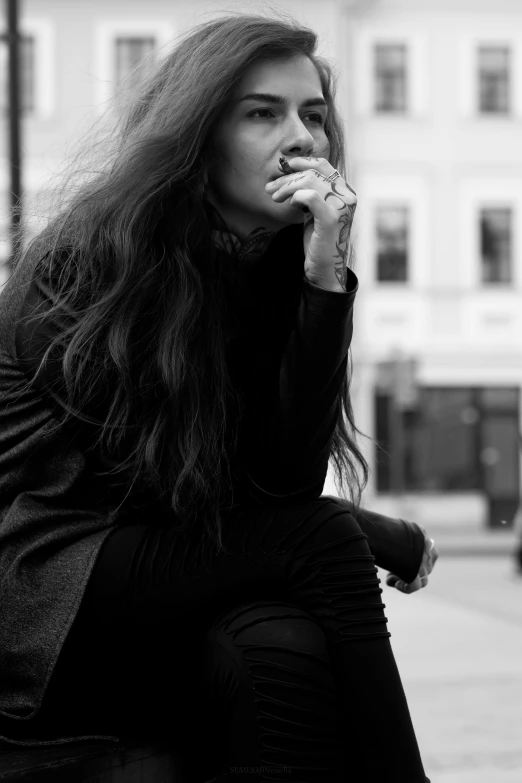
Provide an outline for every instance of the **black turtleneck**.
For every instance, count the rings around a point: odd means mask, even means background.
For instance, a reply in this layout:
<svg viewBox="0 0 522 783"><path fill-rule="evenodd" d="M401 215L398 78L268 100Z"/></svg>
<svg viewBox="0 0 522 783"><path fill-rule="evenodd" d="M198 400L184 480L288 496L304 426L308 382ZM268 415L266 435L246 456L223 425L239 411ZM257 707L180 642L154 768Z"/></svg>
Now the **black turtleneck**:
<svg viewBox="0 0 522 783"><path fill-rule="evenodd" d="M240 499L249 496L266 505L279 504L321 496L325 479L332 440L339 409L339 393L347 368L347 357L352 335L352 311L358 279L349 271L348 282L350 289L345 295L312 285L304 276L304 253L302 241L302 225L293 225L278 231L257 256L246 254L232 266L224 254L222 260L227 274L233 277L226 291L233 300L230 310L235 314L229 344L229 366L233 380L245 398L245 413L240 432L240 446L235 464Z"/></svg>

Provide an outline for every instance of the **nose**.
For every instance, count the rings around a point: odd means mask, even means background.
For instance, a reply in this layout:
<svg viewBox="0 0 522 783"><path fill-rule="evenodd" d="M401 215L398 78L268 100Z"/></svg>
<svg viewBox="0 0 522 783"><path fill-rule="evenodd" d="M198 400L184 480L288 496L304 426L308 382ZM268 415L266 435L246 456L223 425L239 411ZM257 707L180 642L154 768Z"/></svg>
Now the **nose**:
<svg viewBox="0 0 522 783"><path fill-rule="evenodd" d="M285 126L284 135L284 143L282 147L282 153L285 157L293 155L298 156L308 156L312 154L314 146L314 138L300 117L297 115L289 118Z"/></svg>

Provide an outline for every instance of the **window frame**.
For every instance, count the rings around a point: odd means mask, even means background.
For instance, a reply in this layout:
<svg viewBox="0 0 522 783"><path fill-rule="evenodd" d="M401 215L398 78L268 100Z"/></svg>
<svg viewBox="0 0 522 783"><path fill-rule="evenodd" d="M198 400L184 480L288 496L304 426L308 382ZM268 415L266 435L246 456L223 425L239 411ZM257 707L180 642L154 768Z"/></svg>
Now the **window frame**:
<svg viewBox="0 0 522 783"><path fill-rule="evenodd" d="M423 32L405 27L391 26L380 28L358 28L354 41L355 70L358 76L353 85L354 103L356 114L379 121L401 121L424 118L428 114L430 105L429 48L428 36ZM406 45L406 112L375 112L376 98L376 81L374 77L374 48L376 44Z"/></svg>
<svg viewBox="0 0 522 783"><path fill-rule="evenodd" d="M20 19L19 28L21 35L34 38L34 106L33 111L23 114L23 119L28 122L45 121L53 117L56 111L56 82L57 78L56 63L55 27L48 19L27 16Z"/></svg>
<svg viewBox="0 0 522 783"><path fill-rule="evenodd" d="M129 20L105 20L96 25L94 33L94 46L93 61L95 65L95 101L99 113L105 111L112 98L116 82L114 64L114 42L119 37L154 37L157 41L158 55L161 59L164 48L173 40L175 33L175 28L173 24L165 20L152 20L148 18L137 18Z"/></svg>
<svg viewBox="0 0 522 783"><path fill-rule="evenodd" d="M374 43L372 52L373 70L373 83L374 97L373 114L380 116L407 116L409 113L409 81L411 77L409 50L407 42L401 44L378 41ZM395 47L404 50L404 108L381 109L377 107L378 92L377 88L379 83L378 74L379 76L377 52L379 47Z"/></svg>
<svg viewBox="0 0 522 783"><path fill-rule="evenodd" d="M522 118L522 35L517 35L508 29L487 34L477 32L461 37L459 48L460 72L459 104L461 117L472 119L482 122L508 123ZM480 112L479 92L478 51L480 46L508 46L510 50L510 106L508 113Z"/></svg>
<svg viewBox="0 0 522 783"><path fill-rule="evenodd" d="M508 44L497 44L493 45L488 42L487 44L479 43L475 50L475 62L476 66L475 79L475 88L477 91L476 99L478 105L477 110L480 116L497 117L508 117L512 114L513 108L513 52L512 47ZM507 107L506 111L486 111L481 108L481 75L480 50L487 48L494 49L494 48L507 50Z"/></svg>
<svg viewBox="0 0 522 783"><path fill-rule="evenodd" d="M376 285L388 285L407 286L411 277L412 233L411 229L412 217L410 204L396 200L390 201L383 199L374 202L373 207L374 235L374 258L375 280ZM406 274L405 279L393 279L385 280L379 278L379 240L378 231L379 227L378 220L379 211L386 208L390 209L404 210L406 215L406 264L405 268Z"/></svg>
<svg viewBox="0 0 522 783"><path fill-rule="evenodd" d="M367 258L369 263L362 265L357 271L361 282L375 290L394 290L399 291L423 289L430 285L431 263L433 249L431 239L432 232L430 207L431 193L431 184L428 178L422 175L406 175L400 170L393 170L384 175L371 168L357 172L357 190L360 202L365 204L365 209L356 215L358 232L357 237L357 252L359 256ZM403 282L395 281L378 281L377 274L376 210L380 205L406 206L409 210L408 245L410 261L407 280Z"/></svg>
<svg viewBox="0 0 522 783"><path fill-rule="evenodd" d="M477 212L477 225L476 229L479 233L478 242L478 252L479 276L481 287L486 288L490 286L501 290L504 288L511 288L515 282L514 231L514 225L516 218L514 205L508 202L504 203L498 202L491 204L486 201L479 206ZM510 215L509 220L509 233L510 242L509 251L509 281L485 280L482 250L482 221L483 213L487 210L504 210L509 211Z"/></svg>
<svg viewBox="0 0 522 783"><path fill-rule="evenodd" d="M522 195L519 178L515 176L507 177L470 177L461 183L459 189L459 224L457 256L462 261L459 265L459 282L466 290L487 291L499 291L522 292L522 268L517 262L521 248L522 236ZM492 283L482 282L480 235L480 215L482 208L512 208L512 245L511 249L512 267L512 283Z"/></svg>

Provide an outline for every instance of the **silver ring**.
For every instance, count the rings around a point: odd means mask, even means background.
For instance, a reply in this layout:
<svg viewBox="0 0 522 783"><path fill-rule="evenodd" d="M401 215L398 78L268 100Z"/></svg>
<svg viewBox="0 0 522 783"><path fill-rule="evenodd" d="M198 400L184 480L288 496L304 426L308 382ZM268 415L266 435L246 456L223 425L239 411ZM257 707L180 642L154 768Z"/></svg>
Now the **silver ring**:
<svg viewBox="0 0 522 783"><path fill-rule="evenodd" d="M430 543L431 541L431 546L429 550L431 552L432 548L433 550L434 544L434 539L429 539Z"/></svg>
<svg viewBox="0 0 522 783"><path fill-rule="evenodd" d="M330 181L332 182L337 178L341 176L339 171L335 169L326 179L326 181Z"/></svg>

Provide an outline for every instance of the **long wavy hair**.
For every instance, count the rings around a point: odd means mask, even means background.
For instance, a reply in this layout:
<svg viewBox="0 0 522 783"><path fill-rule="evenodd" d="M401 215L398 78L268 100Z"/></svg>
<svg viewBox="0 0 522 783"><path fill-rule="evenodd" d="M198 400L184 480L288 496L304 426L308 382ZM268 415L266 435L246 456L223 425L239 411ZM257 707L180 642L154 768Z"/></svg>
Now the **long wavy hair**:
<svg viewBox="0 0 522 783"><path fill-rule="evenodd" d="M83 139L73 164L94 151L93 159L67 170L55 197L47 224L18 254L17 266L29 253L46 251L45 264L55 306L38 317L45 321L58 311L74 314L74 319L48 346L35 378L53 349L63 347L61 359L69 406L75 415L90 421L87 411L103 389L109 392L110 407L99 427L97 443L107 454L116 453L123 443L130 444L123 468L130 468L133 481L141 481L168 502L174 524L181 530L198 530L210 553L225 551L222 538L222 516L231 499L231 455L238 441L228 402L236 395L227 371L221 302L215 284L218 274L205 189L209 168L216 161L211 141L215 127L247 67L260 60L306 55L316 67L329 111L325 130L330 143L330 162L345 176L344 129L334 101L337 80L329 63L316 55L317 35L280 12L277 18L235 13L195 26L147 68L136 88L125 83L111 103L109 124L89 147ZM347 485L356 508L368 477L368 466L355 441L355 428L349 390L352 363L339 395L339 413L331 451L339 490ZM61 426L73 415L66 413Z"/></svg>

